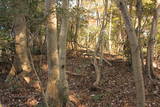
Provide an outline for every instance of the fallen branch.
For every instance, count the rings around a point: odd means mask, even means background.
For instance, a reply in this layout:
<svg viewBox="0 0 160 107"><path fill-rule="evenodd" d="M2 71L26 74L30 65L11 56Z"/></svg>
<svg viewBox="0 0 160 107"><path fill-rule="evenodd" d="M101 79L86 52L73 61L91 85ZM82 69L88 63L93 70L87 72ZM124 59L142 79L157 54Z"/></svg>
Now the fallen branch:
<svg viewBox="0 0 160 107"><path fill-rule="evenodd" d="M80 102L78 98L77 98L73 95L69 95L69 101L73 102L75 105L80 105Z"/></svg>
<svg viewBox="0 0 160 107"><path fill-rule="evenodd" d="M86 55L88 54L88 56L94 56L94 51L93 50L83 46L77 43L76 43L79 47L84 48L87 50L87 51L88 52L83 54ZM107 58L106 60L103 56L102 58L104 62L105 61L109 66L113 66L112 65L108 60L107 62ZM98 54L96 55L96 59L100 60L100 56L102 55Z"/></svg>
<svg viewBox="0 0 160 107"><path fill-rule="evenodd" d="M85 105L81 104L80 100L78 98L77 99L75 95L69 95L69 101L73 103L74 105L68 107L85 107Z"/></svg>
<svg viewBox="0 0 160 107"><path fill-rule="evenodd" d="M86 75L75 73L68 71L65 72L69 75L78 76L86 76Z"/></svg>
<svg viewBox="0 0 160 107"><path fill-rule="evenodd" d="M112 66L112 64L107 60L103 57L102 56L103 61L104 61L110 66ZM97 59L101 60L100 59L100 55L98 53Z"/></svg>
<svg viewBox="0 0 160 107"><path fill-rule="evenodd" d="M112 65L108 60L103 57L102 56L102 60L110 66L112 66ZM94 59L94 55L95 54L91 53L87 52L89 53L85 53L82 55L92 56ZM100 55L98 55L100 54L96 55L96 59L100 60Z"/></svg>

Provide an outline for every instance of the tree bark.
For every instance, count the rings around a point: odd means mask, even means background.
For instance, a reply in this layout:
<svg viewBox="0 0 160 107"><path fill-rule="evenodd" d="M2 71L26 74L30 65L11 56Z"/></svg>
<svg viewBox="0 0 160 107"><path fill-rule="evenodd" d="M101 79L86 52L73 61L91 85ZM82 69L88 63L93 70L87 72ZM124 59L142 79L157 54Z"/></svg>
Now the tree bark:
<svg viewBox="0 0 160 107"><path fill-rule="evenodd" d="M129 14L127 10L126 3L125 5L124 0L116 0L115 2L120 10L124 21L128 37L131 49L132 59L132 64L134 75L135 82L136 88L136 106L139 107L145 107L145 97L144 86L144 82L142 72L142 68L140 56L140 52L138 42L138 40L136 36L135 29L134 29L132 24L131 21Z"/></svg>
<svg viewBox="0 0 160 107"><path fill-rule="evenodd" d="M160 0L157 0L156 8L154 12L153 20L150 34L148 42L147 55L147 68L148 74L150 78L151 79L152 79L153 71L153 59L154 55L152 54L154 54L154 50L155 40L157 33L157 29L158 19L160 15Z"/></svg>
<svg viewBox="0 0 160 107"><path fill-rule="evenodd" d="M21 1L22 0L18 0L12 3L16 4L14 8L18 10L17 11L15 14L14 19L14 24L15 42L16 55L15 59L16 63L14 64L18 64L17 63L19 64L14 66L19 66L20 63L20 67L16 67L19 69L16 69L17 73L21 73L23 77L26 81L28 84L30 81L29 74L32 70L32 69L29 58L28 54L27 37L26 30L27 32L27 26L25 16L26 11L22 12L22 10L25 10L25 2Z"/></svg>
<svg viewBox="0 0 160 107"><path fill-rule="evenodd" d="M24 2L20 1L22 0L17 0L15 4L17 4L14 6L18 9L16 14L15 15L14 23L15 25L14 31L15 33L15 40L16 48L16 52L20 60L21 65L23 70L29 72L31 71L30 60L29 62L27 47L28 49L27 44L27 36L26 32L27 28L25 16L25 12L23 13L20 11L25 9Z"/></svg>
<svg viewBox="0 0 160 107"><path fill-rule="evenodd" d="M75 32L74 36L74 40L75 44L74 42L74 48L77 49L78 35L80 24L80 16L79 12L80 14L79 10L80 4L80 0L78 0L76 1L77 5L77 6L76 10L77 8L76 21Z"/></svg>
<svg viewBox="0 0 160 107"><path fill-rule="evenodd" d="M109 26L109 32L108 36L109 40L109 52L112 53L112 42L111 38L112 28L112 7L111 9L110 17Z"/></svg>
<svg viewBox="0 0 160 107"><path fill-rule="evenodd" d="M103 41L104 38L105 30L107 23L106 19L107 15L107 0L105 0L104 6L105 6L104 10L103 19L101 26L101 28L100 32L98 36L98 41L95 48L94 57L94 62L93 63L95 68L96 74L96 81L94 83L95 87L96 86L99 84L101 76L101 72L98 66L97 60L96 57L99 52L101 52L101 54L100 59L101 57L100 61L102 65L103 50L103 47L104 43L103 45L104 39Z"/></svg>
<svg viewBox="0 0 160 107"><path fill-rule="evenodd" d="M68 15L67 17L68 9L68 0L63 0L62 3L63 1L62 8L62 15L61 13L62 19L60 32L59 39L59 54L60 70L61 74L60 72L60 78L63 84L63 86L62 91L64 96L62 97L66 99L64 99L64 105L66 105L67 100L66 98L68 98L68 83L66 77L66 43L68 28Z"/></svg>
<svg viewBox="0 0 160 107"><path fill-rule="evenodd" d="M57 44L57 27L56 10L56 1L54 0L46 0L45 3L46 9L47 21L47 46L48 68L48 80L46 93L46 97L49 107L63 107L63 99L61 97L61 89L60 75L59 62L59 58Z"/></svg>
<svg viewBox="0 0 160 107"><path fill-rule="evenodd" d="M137 33L136 33L138 38L140 51L140 54L142 66L142 67L143 72L145 70L144 63L144 59L143 52L142 48L143 48L141 45L141 36L142 24L141 26L142 18L143 18L142 15L143 14L142 9L143 7L142 0L136 0L136 12L138 20Z"/></svg>
<svg viewBox="0 0 160 107"><path fill-rule="evenodd" d="M29 62L27 47L28 49L27 45L27 41L26 28L26 23L24 15L20 15L22 14L18 15L17 15L15 19L15 33L16 37L15 35L16 49L16 53L18 56L20 60L21 66L23 70L23 71L30 72L31 72L30 60Z"/></svg>

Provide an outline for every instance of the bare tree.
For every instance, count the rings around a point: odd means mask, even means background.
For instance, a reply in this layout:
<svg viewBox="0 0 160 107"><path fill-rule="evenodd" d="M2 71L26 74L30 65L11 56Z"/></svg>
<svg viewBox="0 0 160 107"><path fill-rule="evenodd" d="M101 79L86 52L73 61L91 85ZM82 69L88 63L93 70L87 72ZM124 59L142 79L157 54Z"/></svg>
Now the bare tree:
<svg viewBox="0 0 160 107"><path fill-rule="evenodd" d="M24 10L25 6L25 2L21 1L22 0L19 0L15 1L15 6L17 9L17 11L14 17L14 23L15 41L16 57L14 58L16 58L14 62L14 64L18 64L16 63L18 62L19 65L20 63L20 67L16 67L18 65L15 65L15 67L20 69L24 70L23 71L22 75L23 73L24 78L28 83L30 82L28 78L30 77L26 76L32 71L32 69L28 55L27 37L27 32L26 34L27 28L25 16L25 12L21 13L23 12L20 10ZM17 61L18 59L19 61Z"/></svg>
<svg viewBox="0 0 160 107"><path fill-rule="evenodd" d="M48 68L48 80L46 93L46 97L49 107L62 107L63 98L62 100L61 96L61 85L62 85L60 81L60 75L59 62L59 58L57 44L57 29L56 8L56 1L54 0L46 0L45 3L46 9L47 21L47 46Z"/></svg>
<svg viewBox="0 0 160 107"><path fill-rule="evenodd" d="M140 56L141 58L142 68L143 72L145 68L144 65L144 60L143 62L144 58L142 48L141 43L142 45L141 41L141 37L142 23L141 25L142 21L142 17L143 19L142 15L143 13L142 9L143 7L142 0L136 0L136 12L138 20L137 32L136 33L139 40Z"/></svg>
<svg viewBox="0 0 160 107"><path fill-rule="evenodd" d="M109 40L108 38L109 51L111 54L112 50L112 42L111 38L112 28L112 15L113 17L111 4L112 1L110 0L108 2L108 11L110 7L111 10L109 22L109 27L108 31L109 29L108 34L108 36Z"/></svg>
<svg viewBox="0 0 160 107"><path fill-rule="evenodd" d="M67 98L68 94L68 83L66 79L66 43L68 28L68 13L67 15L68 11L68 0L62 0L63 4L62 2L62 12L61 17L62 15L61 26L59 38L59 55L60 69L61 75L60 73L60 78L63 84L63 89L62 87L63 92L62 90L63 94L61 95L64 95L63 98ZM65 101L66 101L68 100L64 99L64 106L66 103Z"/></svg>
<svg viewBox="0 0 160 107"><path fill-rule="evenodd" d="M153 58L154 50L155 40L157 33L157 29L158 19L160 15L160 0L156 0L156 9L154 11L153 20L150 34L148 43L147 56L147 66L148 74L150 78L151 79L152 79L151 74L152 76L153 70Z"/></svg>
<svg viewBox="0 0 160 107"><path fill-rule="evenodd" d="M144 107L145 105L145 97L144 86L144 82L142 72L142 67L141 63L140 52L139 48L138 39L137 40L135 29L134 29L130 18L129 13L127 10L126 4L125 4L124 0L115 0L115 2L117 5L117 6L120 10L126 27L126 31L128 36L129 43L130 43L132 58L132 64L134 75L135 82L136 88L136 96L137 101L136 103L137 107Z"/></svg>
<svg viewBox="0 0 160 107"><path fill-rule="evenodd" d="M98 66L97 60L96 57L100 51L101 53L100 59L101 57L100 61L102 65L103 50L103 47L104 43L103 45L104 40L104 36L107 23L106 19L107 15L107 0L105 0L104 3L105 8L104 9L103 20L102 21L101 28L100 32L98 36L98 41L95 48L94 57L93 65L94 65L96 73L96 81L94 83L95 86L99 84L101 76L101 72Z"/></svg>
<svg viewBox="0 0 160 107"><path fill-rule="evenodd" d="M77 48L77 44L78 40L77 41L78 37L78 34L80 26L80 18L79 9L81 1L82 0L76 0L77 5L76 3L77 7L77 12L76 16L76 20L75 24L76 22L75 27L74 40L75 44L74 42L74 47Z"/></svg>

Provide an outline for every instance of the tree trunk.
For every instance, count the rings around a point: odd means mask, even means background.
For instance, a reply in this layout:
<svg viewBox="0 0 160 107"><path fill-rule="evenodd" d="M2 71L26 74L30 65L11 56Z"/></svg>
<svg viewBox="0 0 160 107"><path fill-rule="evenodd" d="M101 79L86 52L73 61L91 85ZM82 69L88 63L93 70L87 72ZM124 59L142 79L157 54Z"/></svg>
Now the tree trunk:
<svg viewBox="0 0 160 107"><path fill-rule="evenodd" d="M102 51L103 47L104 43L103 45L104 39L103 41L104 38L105 30L107 23L106 19L107 15L107 0L105 0L104 6L105 6L104 10L103 19L101 26L101 28L100 32L98 36L98 41L95 48L94 57L94 62L93 63L95 68L96 74L96 81L94 83L95 87L96 86L99 84L101 76L100 69L99 69L96 57L100 51L101 53L100 59L101 57L100 61L102 65L103 49Z"/></svg>
<svg viewBox="0 0 160 107"><path fill-rule="evenodd" d="M8 82L10 82L14 77L14 75L19 74L24 78L22 78L23 82L25 79L25 82L30 83L31 81L29 75L32 70L32 69L29 58L28 53L27 37L26 30L27 32L27 28L25 16L26 12L25 11L25 2L20 0L15 0L17 1L12 1L12 2L14 5L14 7L13 7L16 11L14 15L14 19L13 21L14 25L14 29L12 30L14 30L15 42L15 48L16 54L14 55L12 67L5 81ZM21 11L24 10L23 12Z"/></svg>
<svg viewBox="0 0 160 107"><path fill-rule="evenodd" d="M151 79L152 79L153 69L153 59L154 55L153 57L154 51L155 40L157 33L157 29L158 19L160 15L160 0L157 0L157 4L156 8L154 12L153 20L152 24L151 31L149 38L147 52L147 66L148 74L150 78Z"/></svg>
<svg viewBox="0 0 160 107"><path fill-rule="evenodd" d="M138 19L137 33L137 36L139 40L138 39L139 42L140 54L142 66L142 70L144 71L145 70L144 63L144 59L143 52L142 48L143 48L141 45L141 34L142 30L141 32L142 28L142 25L141 24L143 16L142 18L143 11L142 13L143 4L142 6L142 0L137 0L136 3L136 12Z"/></svg>
<svg viewBox="0 0 160 107"><path fill-rule="evenodd" d="M25 12L23 13L20 11L25 9L24 2L20 1L22 0L17 0L16 2L16 6L15 6L18 10L18 12L16 13L14 22L15 26L14 30L15 34L16 50L16 52L20 60L21 65L23 70L29 72L31 71L31 67L30 62L28 56L28 52L27 48L28 50L27 43L27 37L26 32L27 28L25 16Z"/></svg>
<svg viewBox="0 0 160 107"><path fill-rule="evenodd" d="M142 68L140 56L140 52L138 42L138 40L136 36L135 29L134 29L132 24L131 21L129 14L127 10L126 3L125 5L124 0L116 0L115 3L116 3L120 10L125 24L128 37L131 49L132 59L132 64L134 75L135 82L136 88L136 100L137 98L136 106L139 107L144 107L145 105L145 97L144 86L144 82L142 72Z"/></svg>
<svg viewBox="0 0 160 107"><path fill-rule="evenodd" d="M109 40L109 52L112 53L112 42L111 38L112 28L112 7L111 9L110 17L109 28L109 32L108 36Z"/></svg>
<svg viewBox="0 0 160 107"><path fill-rule="evenodd" d="M14 20L15 28L14 26L15 38L15 46L17 57L14 57L17 59L15 59L16 62L20 62L18 64L18 66L20 65L17 70L17 73L21 73L23 77L26 81L28 83L30 82L29 73L30 71L31 73L32 69L28 55L27 37L26 32L27 28L25 16L25 12L20 11L25 9L25 2L21 1L22 0L18 0L16 1L15 2L15 7L17 10L17 11L14 17L15 17ZM16 61L16 60L20 60L18 61ZM22 68L22 72L21 70Z"/></svg>
<svg viewBox="0 0 160 107"><path fill-rule="evenodd" d="M63 99L61 97L61 90L60 75L59 64L59 60L57 44L57 31L56 8L56 1L54 0L47 0L45 1L46 9L47 21L47 46L48 68L48 80L46 93L46 97L49 107L63 107L62 105Z"/></svg>
<svg viewBox="0 0 160 107"><path fill-rule="evenodd" d="M31 72L31 68L30 63L28 56L27 43L26 28L26 23L24 15L17 15L15 19L15 33L16 37L15 35L16 49L16 53L18 56L20 60L21 66L23 70L23 71L30 72Z"/></svg>
<svg viewBox="0 0 160 107"><path fill-rule="evenodd" d="M75 44L74 42L74 48L77 49L78 35L80 24L80 16L79 12L80 14L79 10L80 4L80 0L78 0L76 1L77 5L77 9L76 20L75 32L74 36L74 40Z"/></svg>
<svg viewBox="0 0 160 107"><path fill-rule="evenodd" d="M64 97L63 95L64 101L64 105L66 105L67 98L66 100L67 97L68 99L68 83L66 77L66 43L68 28L68 15L67 17L68 9L68 0L63 0L62 8L62 12L61 16L62 14L62 19L60 32L59 39L59 54L60 70L61 74L60 72L60 78L63 84L63 86L62 90Z"/></svg>

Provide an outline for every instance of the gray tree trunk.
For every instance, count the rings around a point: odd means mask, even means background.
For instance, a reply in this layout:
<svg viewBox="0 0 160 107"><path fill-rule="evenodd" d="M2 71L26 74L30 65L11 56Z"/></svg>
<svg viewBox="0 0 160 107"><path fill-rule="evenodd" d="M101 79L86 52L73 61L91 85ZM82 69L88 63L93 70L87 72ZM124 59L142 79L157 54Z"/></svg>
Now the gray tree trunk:
<svg viewBox="0 0 160 107"><path fill-rule="evenodd" d="M63 1L62 8L62 15L61 13L62 19L60 32L59 39L59 55L60 69L60 73L61 71L60 76L61 80L63 84L62 92L64 93L63 96L64 94L63 98L68 98L68 84L66 76L66 43L68 28L68 13L67 15L68 11L68 0L63 0L62 3ZM67 101L67 99L64 99L64 101ZM67 102L64 102L64 106L66 103Z"/></svg>
<svg viewBox="0 0 160 107"><path fill-rule="evenodd" d="M48 68L48 80L46 93L46 97L49 107L62 107L63 103L63 98L61 98L61 90L62 84L60 80L60 75L59 62L59 58L57 44L57 27L56 10L56 1L54 0L47 0L45 1L46 7L46 15L48 16L47 19L47 46Z"/></svg>
<svg viewBox="0 0 160 107"><path fill-rule="evenodd" d="M139 40L140 56L141 58L142 68L143 72L145 70L144 63L144 58L142 48L144 48L140 45L142 44L141 41L141 34L142 24L141 26L142 18L143 18L142 15L143 14L142 9L143 7L142 0L136 0L136 12L138 20L137 32L136 33Z"/></svg>
<svg viewBox="0 0 160 107"><path fill-rule="evenodd" d="M26 28L26 23L24 15L17 15L15 19L15 33L16 37L15 35L16 48L16 52L20 60L21 66L23 70L23 71L30 72L31 72L30 60L29 62L27 47L28 49L27 45L27 41Z"/></svg>
<svg viewBox="0 0 160 107"><path fill-rule="evenodd" d="M109 44L108 48L109 46L109 52L112 53L112 42L111 38L112 28L112 15L113 17L112 11L111 2L113 1L109 0L108 5L108 11L110 7L111 12L110 15L109 23L109 27L108 31L109 29L108 34L108 39L109 37L108 41L108 46Z"/></svg>
<svg viewBox="0 0 160 107"><path fill-rule="evenodd" d="M74 48L77 49L78 35L80 24L80 17L79 10L80 4L80 0L76 0L77 5L77 9L76 20L75 30L74 37Z"/></svg>
<svg viewBox="0 0 160 107"><path fill-rule="evenodd" d="M17 0L15 4L15 9L16 7L17 11L14 17L15 17L14 20L15 27L14 29L15 35L16 51L17 54L19 58L23 71L29 72L31 71L31 67L30 62L28 56L28 51L27 40L27 36L26 32L27 28L25 16L25 12L20 11L25 9L25 7L24 2L20 0Z"/></svg>
<svg viewBox="0 0 160 107"><path fill-rule="evenodd" d="M120 10L125 24L128 37L130 43L132 58L132 64L134 75L135 82L136 88L136 106L139 107L145 107L145 97L144 86L144 82L142 72L142 68L140 54L139 46L137 37L136 36L135 29L134 29L132 24L131 21L129 14L127 10L126 3L125 5L124 0L115 0L115 2Z"/></svg>
<svg viewBox="0 0 160 107"><path fill-rule="evenodd" d="M25 14L27 12L23 12L20 10L25 10L25 2L20 0L16 0L16 1L12 3L15 3L15 7L13 8L17 9L17 10L14 17L14 22L15 28L14 26L15 38L15 44L16 54L14 64L16 65L14 65L16 69L17 73L20 73L26 81L28 83L32 82L30 80L29 74L32 70L32 69L29 58L28 53L27 39L27 35L26 30L27 32L27 27L26 23ZM21 74L21 69L23 71ZM9 76L7 78L11 76L9 74Z"/></svg>
<svg viewBox="0 0 160 107"><path fill-rule="evenodd" d="M154 54L154 50L155 40L157 33L157 29L158 19L160 15L160 0L157 0L156 8L154 12L153 20L150 34L148 43L147 54L147 66L148 74L150 78L151 79L152 79L153 69L153 59L154 55L152 54Z"/></svg>
<svg viewBox="0 0 160 107"><path fill-rule="evenodd" d="M107 0L105 0L104 7L105 5L103 16L102 25L101 23L101 28L100 32L98 36L98 41L95 48L94 57L94 62L93 63L95 68L96 74L96 81L94 83L95 87L96 86L99 84L101 76L101 70L99 69L96 57L100 51L101 53L100 59L101 57L100 62L102 64L103 51L103 47L104 43L103 45L104 40L104 36L107 23L106 19L107 15Z"/></svg>

